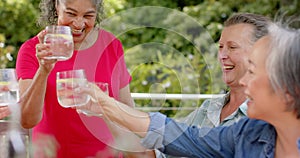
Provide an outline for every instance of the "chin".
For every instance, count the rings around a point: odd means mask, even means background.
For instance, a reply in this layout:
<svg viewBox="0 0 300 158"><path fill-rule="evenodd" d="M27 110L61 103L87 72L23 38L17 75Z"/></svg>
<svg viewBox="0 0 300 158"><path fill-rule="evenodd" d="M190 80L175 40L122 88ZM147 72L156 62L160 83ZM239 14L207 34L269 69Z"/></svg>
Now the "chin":
<svg viewBox="0 0 300 158"><path fill-rule="evenodd" d="M255 111L248 107L247 112L247 117L248 117L252 119L257 119L257 115L256 115Z"/></svg>

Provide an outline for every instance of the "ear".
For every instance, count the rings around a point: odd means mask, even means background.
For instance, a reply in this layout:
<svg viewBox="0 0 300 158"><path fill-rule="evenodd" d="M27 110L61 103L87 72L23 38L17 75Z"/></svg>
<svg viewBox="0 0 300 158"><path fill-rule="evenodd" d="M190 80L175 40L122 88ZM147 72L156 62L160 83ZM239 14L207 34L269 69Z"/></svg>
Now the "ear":
<svg viewBox="0 0 300 158"><path fill-rule="evenodd" d="M287 91L285 94L285 98L284 102L288 107L288 109L291 109L294 104L295 100Z"/></svg>

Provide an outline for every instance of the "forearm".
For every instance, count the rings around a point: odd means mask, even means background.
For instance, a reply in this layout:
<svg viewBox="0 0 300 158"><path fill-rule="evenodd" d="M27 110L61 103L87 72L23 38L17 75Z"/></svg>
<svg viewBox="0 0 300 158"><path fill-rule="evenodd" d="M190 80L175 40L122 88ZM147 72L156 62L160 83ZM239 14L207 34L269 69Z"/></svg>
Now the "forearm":
<svg viewBox="0 0 300 158"><path fill-rule="evenodd" d="M120 89L119 96L119 101L127 105L127 106L134 107L135 107L134 101L131 96L129 85L125 86L124 88Z"/></svg>
<svg viewBox="0 0 300 158"><path fill-rule="evenodd" d="M100 103L102 104L103 112L107 119L118 124L127 128L128 129L143 138L146 134L150 123L150 119L148 114L147 113L136 110L131 107L128 106L113 99L114 98L108 98L104 103Z"/></svg>
<svg viewBox="0 0 300 158"><path fill-rule="evenodd" d="M48 74L43 72L43 71L38 70L35 76L32 81L25 80L21 80L20 83L20 91L21 97L20 101L21 109L21 123L24 128L31 128L38 124L42 117L42 114L46 89Z"/></svg>

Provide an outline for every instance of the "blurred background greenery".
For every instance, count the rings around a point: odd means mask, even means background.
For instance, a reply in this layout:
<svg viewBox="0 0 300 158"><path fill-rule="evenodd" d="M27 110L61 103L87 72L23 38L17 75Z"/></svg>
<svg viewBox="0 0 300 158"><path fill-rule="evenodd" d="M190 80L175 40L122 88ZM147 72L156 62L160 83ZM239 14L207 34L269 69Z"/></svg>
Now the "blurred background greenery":
<svg viewBox="0 0 300 158"><path fill-rule="evenodd" d="M129 70L133 78L131 85L131 91L137 93L176 93L193 94L197 93L206 94L217 94L226 92L227 88L222 82L220 69L217 63L217 42L223 27L223 22L232 14L238 12L250 12L264 15L274 19L283 14L290 15L299 15L300 4L299 0L188 0L147 0L143 1L139 0L104 0L105 8L105 18L101 26L105 29L115 34L122 41L125 52L125 59ZM38 4L40 0L0 0L0 67L15 67L15 63L19 47L24 41L37 34L42 28L37 27L36 20L39 14ZM188 111L184 110L184 107L196 107L200 105L203 100L155 100L147 99L145 100L136 100L137 107L157 107L158 110L172 117L180 117L185 115ZM164 110L168 107L178 107L180 110Z"/></svg>

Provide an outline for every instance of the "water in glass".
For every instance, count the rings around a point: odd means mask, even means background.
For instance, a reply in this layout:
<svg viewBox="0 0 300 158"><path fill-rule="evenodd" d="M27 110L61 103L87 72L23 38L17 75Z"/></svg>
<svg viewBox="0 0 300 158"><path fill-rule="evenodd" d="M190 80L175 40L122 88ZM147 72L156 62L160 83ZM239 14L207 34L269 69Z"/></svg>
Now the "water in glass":
<svg viewBox="0 0 300 158"><path fill-rule="evenodd" d="M46 29L47 34L45 35L44 42L45 44L49 44L52 54L52 56L45 57L45 59L56 59L60 61L65 60L66 60L72 57L74 48L73 38L70 27L66 26L47 26Z"/></svg>
<svg viewBox="0 0 300 158"><path fill-rule="evenodd" d="M56 82L57 86L57 95L58 101L61 106L66 108L69 107L79 106L87 104L90 98L89 95L85 94L77 93L76 89L87 86L87 80L85 76L84 70L73 70L69 71L59 72L57 74L57 78Z"/></svg>
<svg viewBox="0 0 300 158"><path fill-rule="evenodd" d="M18 81L17 81L15 69L11 69L7 68L9 69L0 69L0 106L7 106L10 104L14 104L18 102L19 100L19 94Z"/></svg>

